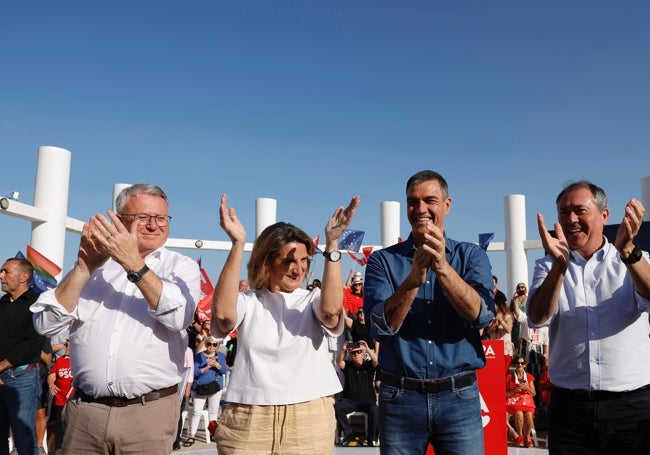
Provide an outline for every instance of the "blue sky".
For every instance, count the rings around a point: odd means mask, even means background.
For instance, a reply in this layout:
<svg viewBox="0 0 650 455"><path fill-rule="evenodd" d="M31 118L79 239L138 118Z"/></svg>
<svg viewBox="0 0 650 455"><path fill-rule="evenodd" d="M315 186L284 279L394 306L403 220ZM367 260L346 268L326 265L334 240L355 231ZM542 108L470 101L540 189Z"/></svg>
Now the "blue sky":
<svg viewBox="0 0 650 455"><path fill-rule="evenodd" d="M611 223L620 222L627 199L640 196L640 179L650 174L650 6L647 2L557 1L538 2L326 1L173 1L131 1L1 2L0 7L0 157L3 163L0 196L19 190L21 202L32 203L38 146L53 145L72 151L69 216L83 220L110 207L113 183L146 181L161 185L171 198L172 237L228 240L217 224L219 195L227 193L253 239L255 198L268 197L278 200L277 219L297 224L314 237L321 232L333 209L358 193L362 204L351 228L366 231L364 244L380 244L379 209L381 201L394 200L402 204L401 236L406 237L410 228L404 216L404 186L408 176L421 169L439 170L449 181L452 209L445 226L449 237L476 242L480 232L495 232L494 241L504 241L504 197L513 194L526 195L528 238L538 238L535 213L541 211L549 222L555 219L554 199L565 182L585 177L604 187L610 197ZM0 255L11 257L31 240L28 222L0 215ZM201 251L204 265L215 282L226 253ZM67 235L64 271L73 264L78 242L77 236ZM495 275L506 277L504 253L490 253ZM343 272L359 266L345 257ZM322 271L322 258L317 258L315 273ZM531 264L542 251L530 251ZM189 256L198 257L198 251L184 250Z"/></svg>

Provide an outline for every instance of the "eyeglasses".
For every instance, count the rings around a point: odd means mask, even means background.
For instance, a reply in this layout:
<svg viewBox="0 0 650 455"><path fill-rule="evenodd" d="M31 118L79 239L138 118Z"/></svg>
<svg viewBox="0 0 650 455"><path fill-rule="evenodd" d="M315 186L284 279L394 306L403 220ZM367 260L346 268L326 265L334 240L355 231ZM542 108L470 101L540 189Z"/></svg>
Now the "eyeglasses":
<svg viewBox="0 0 650 455"><path fill-rule="evenodd" d="M517 361L519 362L515 362L516 365L525 365L525 362L521 362Z"/></svg>
<svg viewBox="0 0 650 455"><path fill-rule="evenodd" d="M215 347L219 346L219 343L218 342L216 343L207 342L206 345L207 346L211 346Z"/></svg>
<svg viewBox="0 0 650 455"><path fill-rule="evenodd" d="M151 215L144 213L137 213L133 214L120 214L120 216L127 217L133 217L136 222L140 225L145 225L149 223L153 218L159 227L163 227L168 225L172 218L171 216L167 215Z"/></svg>
<svg viewBox="0 0 650 455"><path fill-rule="evenodd" d="M353 286L362 286L362 283L353 283Z"/></svg>
<svg viewBox="0 0 650 455"><path fill-rule="evenodd" d="M364 351L360 351L361 350L357 351L350 351L350 354L353 355L357 355L362 353Z"/></svg>

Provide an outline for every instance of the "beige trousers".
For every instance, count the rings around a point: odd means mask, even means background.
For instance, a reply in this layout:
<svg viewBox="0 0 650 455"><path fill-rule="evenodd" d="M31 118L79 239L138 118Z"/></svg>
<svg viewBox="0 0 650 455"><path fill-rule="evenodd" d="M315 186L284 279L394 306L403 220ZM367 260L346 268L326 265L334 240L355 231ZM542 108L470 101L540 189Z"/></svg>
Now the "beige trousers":
<svg viewBox="0 0 650 455"><path fill-rule="evenodd" d="M215 435L219 455L329 455L333 454L336 423L332 397L323 397L308 402L289 405L276 405L262 406L227 403Z"/></svg>
<svg viewBox="0 0 650 455"><path fill-rule="evenodd" d="M68 401L63 414L64 432L63 451L64 455L124 455L129 454L170 455L175 440L180 413L178 392L160 399L142 404L135 404L124 407L111 407L96 403L86 403L73 398Z"/></svg>

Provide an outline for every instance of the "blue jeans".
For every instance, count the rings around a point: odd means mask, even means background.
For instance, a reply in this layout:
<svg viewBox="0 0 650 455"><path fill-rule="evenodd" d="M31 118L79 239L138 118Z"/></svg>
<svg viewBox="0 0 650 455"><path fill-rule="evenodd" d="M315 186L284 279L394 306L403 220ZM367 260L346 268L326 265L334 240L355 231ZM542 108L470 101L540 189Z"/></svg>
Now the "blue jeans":
<svg viewBox="0 0 650 455"><path fill-rule="evenodd" d="M4 384L0 389L0 442L0 455L9 455L8 445L9 429L12 430L14 443L19 454L38 454L35 437L35 417L41 393L41 386L39 380L39 369L9 369L0 374L0 378Z"/></svg>
<svg viewBox="0 0 650 455"><path fill-rule="evenodd" d="M380 455L424 455L429 442L433 445L436 455L484 455L484 446L480 399L477 381L469 386L441 392L428 394L381 384L379 395L379 432L381 440Z"/></svg>

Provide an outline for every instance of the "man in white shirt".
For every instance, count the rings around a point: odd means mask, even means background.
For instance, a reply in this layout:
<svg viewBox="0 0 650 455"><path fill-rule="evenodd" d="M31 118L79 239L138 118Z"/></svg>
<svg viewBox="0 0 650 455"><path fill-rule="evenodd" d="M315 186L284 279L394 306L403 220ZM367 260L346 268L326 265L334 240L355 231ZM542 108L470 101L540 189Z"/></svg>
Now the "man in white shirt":
<svg viewBox="0 0 650 455"><path fill-rule="evenodd" d="M167 455L172 451L180 411L177 387L181 379L188 340L185 328L191 323L200 291L200 275L197 263L190 258L163 248L169 234L168 202L165 193L157 185L137 184L123 190L116 199L116 213L107 211L108 218L98 213L83 226L77 262L56 288L41 295L32 307L34 326L39 333L49 336L62 330L70 325L71 359L77 393L68 403L66 409L67 423L63 446L67 455L95 453L141 453Z"/></svg>
<svg viewBox="0 0 650 455"><path fill-rule="evenodd" d="M649 454L650 447L650 346L648 313L650 309L650 258L633 243L641 227L645 209L637 199L629 200L613 244L602 234L609 216L606 193L592 182L580 181L566 186L556 199L559 221L555 225L556 239L545 228L543 216L538 213L538 227L547 255L536 262L528 306L529 323L536 325L548 324L550 337L549 379L558 387L553 389L550 407L549 448L551 454Z"/></svg>

